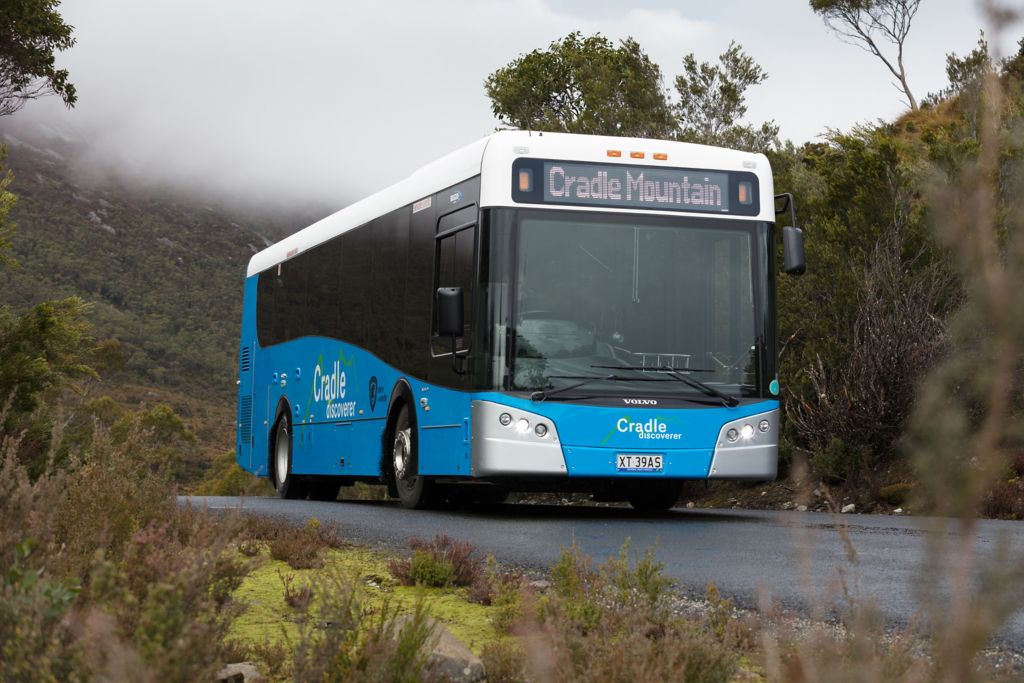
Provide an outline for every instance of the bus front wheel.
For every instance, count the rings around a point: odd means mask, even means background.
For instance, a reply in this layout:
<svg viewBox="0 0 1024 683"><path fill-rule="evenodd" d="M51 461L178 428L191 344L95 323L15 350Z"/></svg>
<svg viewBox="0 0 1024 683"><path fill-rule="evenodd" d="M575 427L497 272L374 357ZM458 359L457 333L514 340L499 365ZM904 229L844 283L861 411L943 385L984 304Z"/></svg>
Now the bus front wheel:
<svg viewBox="0 0 1024 683"><path fill-rule="evenodd" d="M682 489L682 483L675 481L655 481L649 482L637 483L630 487L627 494L627 500L634 509L643 513L658 513L668 511L678 502Z"/></svg>
<svg viewBox="0 0 1024 683"><path fill-rule="evenodd" d="M407 406L402 405L396 417L391 457L391 464L395 484L402 506L409 509L421 508L427 504L432 483L418 473L418 463L417 450L413 442L411 425Z"/></svg>
<svg viewBox="0 0 1024 683"><path fill-rule="evenodd" d="M273 482L280 498L285 499L304 499L308 492L305 487L305 483L298 479L292 472L292 444L288 421L286 417L282 415L275 430L274 447Z"/></svg>

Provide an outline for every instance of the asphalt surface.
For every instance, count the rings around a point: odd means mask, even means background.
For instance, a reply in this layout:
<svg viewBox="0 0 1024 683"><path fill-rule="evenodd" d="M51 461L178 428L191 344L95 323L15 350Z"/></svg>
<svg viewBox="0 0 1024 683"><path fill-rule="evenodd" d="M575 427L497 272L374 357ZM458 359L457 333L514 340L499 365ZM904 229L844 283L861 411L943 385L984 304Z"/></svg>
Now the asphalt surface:
<svg viewBox="0 0 1024 683"><path fill-rule="evenodd" d="M823 614L840 599L839 578L841 574L853 593L876 603L893 627L901 627L923 616L920 610L929 593L943 604L942 572L935 566L961 557L968 542L978 565L991 564L1007 546L1015 563L1024 561L1024 522L981 520L969 540L957 531L956 522L931 518L788 512L677 509L659 516L640 516L625 508L504 505L475 510L408 511L392 502L335 502L287 501L274 498L182 497L181 501L200 507L282 517L301 522L310 517L338 523L348 539L405 550L409 537L431 537L441 532L474 544L483 554L493 554L499 561L546 570L573 541L587 554L600 560L617 553L627 538L635 551L655 546L657 557L684 590L701 597L709 580L741 606L754 607L767 596L789 610ZM1018 611L996 638L1001 645L1024 652L1024 612ZM937 555L929 553L932 546L940 547ZM857 560L849 560L852 547Z"/></svg>

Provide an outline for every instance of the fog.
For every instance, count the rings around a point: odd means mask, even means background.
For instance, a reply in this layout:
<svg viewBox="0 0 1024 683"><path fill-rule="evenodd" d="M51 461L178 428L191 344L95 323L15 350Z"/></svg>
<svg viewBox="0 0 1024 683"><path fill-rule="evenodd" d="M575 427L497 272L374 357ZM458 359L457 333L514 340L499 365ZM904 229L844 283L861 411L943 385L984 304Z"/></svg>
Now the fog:
<svg viewBox="0 0 1024 683"><path fill-rule="evenodd" d="M81 141L79 169L260 205L341 207L407 175L419 165L493 131L497 125L482 87L487 75L520 54L545 45L574 30L619 38L633 36L664 71L668 88L686 52L712 60L735 39L770 73L769 81L749 92L750 121L777 120L784 136L801 143L826 130L897 115L903 107L879 61L831 35L803 1L769 3L747 0L719 3L571 1L445 0L438 2L394 2L219 0L68 0L60 8L78 38L77 46L59 57L79 91L79 104L69 112L54 98L31 103L2 126L49 126ZM918 97L945 86L944 52L970 50L982 21L972 2L925 0L908 41L907 62L911 85Z"/></svg>

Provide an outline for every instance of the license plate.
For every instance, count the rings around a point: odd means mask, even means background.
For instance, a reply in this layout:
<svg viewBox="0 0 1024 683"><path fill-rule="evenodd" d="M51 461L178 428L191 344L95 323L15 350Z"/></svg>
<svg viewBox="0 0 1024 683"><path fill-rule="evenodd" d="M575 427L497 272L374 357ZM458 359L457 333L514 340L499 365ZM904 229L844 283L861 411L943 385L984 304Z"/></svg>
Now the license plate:
<svg viewBox="0 0 1024 683"><path fill-rule="evenodd" d="M663 472L663 456L659 455L617 454L617 471L624 472Z"/></svg>

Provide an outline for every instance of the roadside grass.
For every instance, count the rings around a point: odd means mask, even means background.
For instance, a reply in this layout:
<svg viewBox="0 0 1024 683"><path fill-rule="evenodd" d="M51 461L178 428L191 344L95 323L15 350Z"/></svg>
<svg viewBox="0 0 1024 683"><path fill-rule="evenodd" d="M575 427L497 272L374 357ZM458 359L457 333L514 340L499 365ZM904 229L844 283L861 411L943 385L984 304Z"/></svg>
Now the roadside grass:
<svg viewBox="0 0 1024 683"><path fill-rule="evenodd" d="M284 562L272 559L266 550L260 553L261 565L248 574L234 593L235 599L247 605L245 610L232 621L226 640L237 641L254 647L266 641L276 644L296 643L300 633L300 626L310 618L305 610L288 607L285 598L285 581L291 580L295 586L309 585L316 594L318 577L334 572L350 581L367 615L380 614L386 606L402 614L412 614L420 601L429 615L443 624L478 656L487 645L501 639L501 634L491 621L493 609L467 600L466 588L432 588L402 585L391 577L387 567L394 557L382 552L351 546L325 551L321 567L306 569L294 569Z"/></svg>

